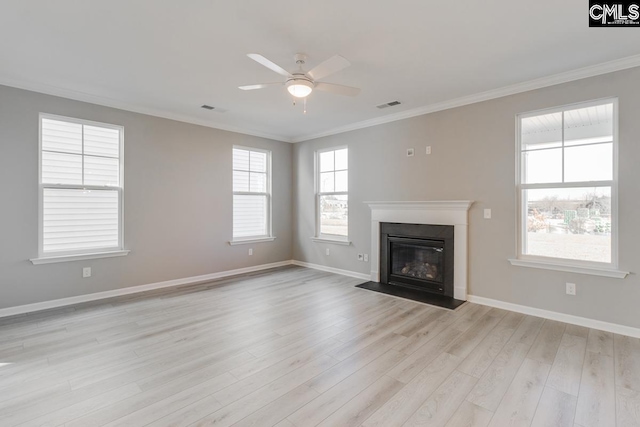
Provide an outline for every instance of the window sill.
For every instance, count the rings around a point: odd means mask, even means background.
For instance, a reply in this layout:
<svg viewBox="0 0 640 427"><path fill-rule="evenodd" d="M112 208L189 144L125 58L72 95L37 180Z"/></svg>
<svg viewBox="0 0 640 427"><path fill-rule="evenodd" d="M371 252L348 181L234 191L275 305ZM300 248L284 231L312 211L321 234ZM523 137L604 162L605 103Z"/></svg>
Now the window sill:
<svg viewBox="0 0 640 427"><path fill-rule="evenodd" d="M270 242L275 240L277 238L273 237L263 237L265 238L260 238L241 240L235 240L229 241L229 244L233 246L234 245L249 244L253 243Z"/></svg>
<svg viewBox="0 0 640 427"><path fill-rule="evenodd" d="M621 271L616 269L612 269L599 267L591 267L566 264L518 259L509 259L510 265L525 267L568 272L606 277L624 279L630 272Z"/></svg>
<svg viewBox="0 0 640 427"><path fill-rule="evenodd" d="M33 265L56 263L65 262L86 260L103 258L118 257L125 256L129 254L130 250L119 250L115 251L109 251L92 253L68 255L52 256L48 256L30 259Z"/></svg>
<svg viewBox="0 0 640 427"><path fill-rule="evenodd" d="M324 243L342 245L348 246L351 245L351 242L347 240L335 239L325 238L315 237L311 237L311 240L317 243Z"/></svg>

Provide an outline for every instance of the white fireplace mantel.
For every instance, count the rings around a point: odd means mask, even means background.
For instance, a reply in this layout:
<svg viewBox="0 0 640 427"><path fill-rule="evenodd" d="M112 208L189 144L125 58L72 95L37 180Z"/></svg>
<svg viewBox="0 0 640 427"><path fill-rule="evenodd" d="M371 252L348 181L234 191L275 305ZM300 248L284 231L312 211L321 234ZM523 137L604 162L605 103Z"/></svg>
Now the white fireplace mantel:
<svg viewBox="0 0 640 427"><path fill-rule="evenodd" d="M388 201L386 202L363 202L371 208L371 280L378 282L380 278L380 222L440 225L454 225L454 299L467 300L468 266L468 211L474 201Z"/></svg>

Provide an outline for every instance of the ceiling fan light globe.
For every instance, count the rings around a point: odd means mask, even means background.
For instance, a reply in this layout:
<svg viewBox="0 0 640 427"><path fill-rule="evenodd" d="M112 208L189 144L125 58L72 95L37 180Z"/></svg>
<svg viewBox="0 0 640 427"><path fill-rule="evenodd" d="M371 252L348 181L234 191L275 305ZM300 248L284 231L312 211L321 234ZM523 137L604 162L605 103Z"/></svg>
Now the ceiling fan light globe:
<svg viewBox="0 0 640 427"><path fill-rule="evenodd" d="M297 98L303 98L307 96L312 92L313 88L313 84L309 81L299 79L301 80L292 80L287 83L287 89L291 95Z"/></svg>

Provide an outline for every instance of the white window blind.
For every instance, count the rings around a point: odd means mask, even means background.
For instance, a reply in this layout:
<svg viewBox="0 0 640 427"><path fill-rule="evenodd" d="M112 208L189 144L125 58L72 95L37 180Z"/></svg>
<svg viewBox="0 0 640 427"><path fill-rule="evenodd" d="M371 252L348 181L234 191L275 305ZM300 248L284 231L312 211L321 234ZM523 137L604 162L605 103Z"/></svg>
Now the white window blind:
<svg viewBox="0 0 640 427"><path fill-rule="evenodd" d="M233 240L245 240L270 236L270 205L271 201L270 186L271 175L270 166L270 152L261 150L238 147L234 147L233 152Z"/></svg>
<svg viewBox="0 0 640 427"><path fill-rule="evenodd" d="M122 191L121 172L122 127L100 124L74 119L44 115L40 116L40 195L41 201L40 256L90 253L99 250L122 250Z"/></svg>

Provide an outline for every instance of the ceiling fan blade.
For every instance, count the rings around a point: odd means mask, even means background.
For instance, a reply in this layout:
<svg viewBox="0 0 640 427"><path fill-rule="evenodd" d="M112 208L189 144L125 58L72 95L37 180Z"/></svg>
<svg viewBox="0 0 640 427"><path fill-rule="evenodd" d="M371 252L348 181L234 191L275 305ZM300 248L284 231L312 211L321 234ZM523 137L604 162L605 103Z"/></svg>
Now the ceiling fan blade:
<svg viewBox="0 0 640 427"><path fill-rule="evenodd" d="M287 71L281 67L259 54L250 53L246 55L255 61L277 73L286 77L291 77L292 75Z"/></svg>
<svg viewBox="0 0 640 427"><path fill-rule="evenodd" d="M282 85L284 84L280 82L277 83L268 83L249 85L239 86L239 89L244 90L253 90L266 88L271 86Z"/></svg>
<svg viewBox="0 0 640 427"><path fill-rule="evenodd" d="M336 84L326 83L321 82L315 84L315 89L341 95L348 96L356 96L362 91L358 88L340 85Z"/></svg>
<svg viewBox="0 0 640 427"><path fill-rule="evenodd" d="M349 61L343 57L339 55L335 55L318 65L307 73L312 79L317 80L332 74L350 66L351 65Z"/></svg>

